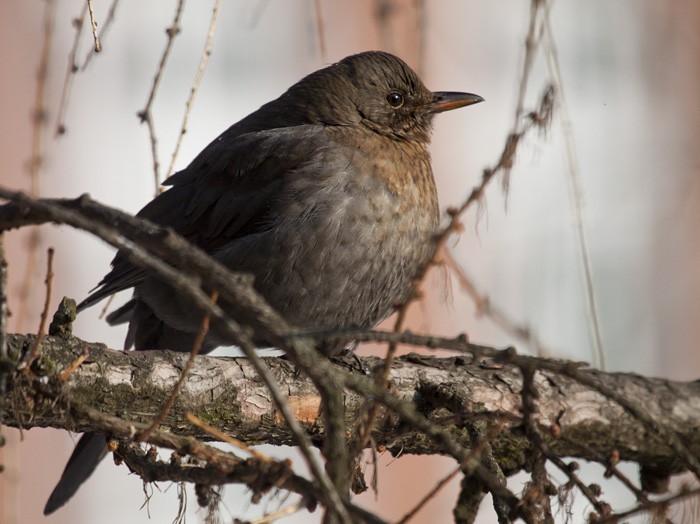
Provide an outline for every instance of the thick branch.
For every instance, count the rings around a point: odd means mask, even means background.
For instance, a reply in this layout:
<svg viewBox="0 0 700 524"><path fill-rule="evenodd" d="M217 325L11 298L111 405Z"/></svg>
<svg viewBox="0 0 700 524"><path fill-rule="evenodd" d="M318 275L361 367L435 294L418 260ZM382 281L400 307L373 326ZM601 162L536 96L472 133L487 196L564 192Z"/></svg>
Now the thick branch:
<svg viewBox="0 0 700 524"><path fill-rule="evenodd" d="M160 351L128 352L110 350L99 344L88 344L76 338L45 337L34 371L48 378L27 383L10 382L8 394L0 402L6 413L5 424L25 427L48 426L78 431L104 429L90 412L95 409L137 423L148 423L157 415L189 356ZM462 358L432 358L410 355L396 360L390 376L396 396L413 402L419 412L451 433L458 441L469 442L467 426L477 418L504 421L506 429L492 441L494 456L508 474L528 466L530 444L520 431L522 378L515 367L467 365ZM535 421L542 430L555 426L564 438L550 437L548 444L560 455L596 459L591 453L609 456L615 449L623 460L632 460L648 467L674 472L684 469L667 444L654 437L617 404L571 379L540 370L534 377L539 391ZM208 438L183 418L187 411L247 443L295 444L266 389L247 359L197 356L188 380L162 427L179 434ZM632 375L596 372L595 379L643 405L660 424L677 433L696 456L700 455L700 382L681 383ZM318 446L323 442L323 421L319 414L321 400L311 381L298 375L287 360L272 357L266 361L286 393L294 413ZM399 417L388 415L377 423L373 440L395 453L442 453L441 449ZM10 335L8 341L12 359L34 344L34 336ZM353 424L364 399L346 390L346 422ZM88 347L89 358L64 381L57 375ZM365 358L363 364L370 368L378 363L377 359Z"/></svg>

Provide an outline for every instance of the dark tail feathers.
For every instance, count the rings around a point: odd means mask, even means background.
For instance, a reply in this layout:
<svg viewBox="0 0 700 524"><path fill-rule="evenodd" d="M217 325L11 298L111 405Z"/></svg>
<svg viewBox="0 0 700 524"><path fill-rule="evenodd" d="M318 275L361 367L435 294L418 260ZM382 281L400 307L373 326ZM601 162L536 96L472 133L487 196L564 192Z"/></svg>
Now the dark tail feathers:
<svg viewBox="0 0 700 524"><path fill-rule="evenodd" d="M81 437L68 462L57 485L51 494L44 509L44 515L49 515L64 505L75 493L82 484L88 479L107 452L107 444L105 436L99 433L88 432Z"/></svg>

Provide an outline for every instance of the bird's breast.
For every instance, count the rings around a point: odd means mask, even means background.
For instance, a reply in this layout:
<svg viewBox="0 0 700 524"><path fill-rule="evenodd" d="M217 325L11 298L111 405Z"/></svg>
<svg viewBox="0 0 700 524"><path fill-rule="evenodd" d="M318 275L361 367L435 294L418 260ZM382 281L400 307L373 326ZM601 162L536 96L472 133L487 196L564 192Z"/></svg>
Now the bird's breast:
<svg viewBox="0 0 700 524"><path fill-rule="evenodd" d="M433 237L438 224L438 204L428 153L415 155L393 151L392 146L372 151L354 150L341 162L329 160L328 170L323 177L300 176L286 187L287 196L279 205L285 211L275 225L274 260L285 260L258 276L259 289L277 305L292 323L302 326L371 326L390 314L394 305L407 298L412 278L433 253Z"/></svg>

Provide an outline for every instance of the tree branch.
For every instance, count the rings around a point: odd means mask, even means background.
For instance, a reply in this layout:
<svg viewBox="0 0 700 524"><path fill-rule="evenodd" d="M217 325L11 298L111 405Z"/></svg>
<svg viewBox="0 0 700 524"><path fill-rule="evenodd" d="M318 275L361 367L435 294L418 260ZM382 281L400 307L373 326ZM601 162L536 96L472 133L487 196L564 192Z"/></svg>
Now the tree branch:
<svg viewBox="0 0 700 524"><path fill-rule="evenodd" d="M37 377L27 384L10 379L7 396L0 400L7 425L26 428L48 426L76 431L99 430L121 433L93 416L91 410L128 420L132 424L148 424L155 416L177 381L189 355L162 351L126 352L107 349L103 344L92 344L73 338L48 337L41 343L40 356L32 367ZM396 398L414 403L417 412L463 441L469 441L467 426L479 419L499 421L505 429L490 441L494 456L507 475L528 466L530 443L520 429L522 377L516 366L465 364L463 358L433 358L411 354L396 360L390 377ZM534 379L539 392L533 417L551 449L560 455L594 460L615 450L622 459L674 473L687 468L667 444L654 436L615 402L573 379L538 370ZM247 359L197 356L175 405L160 427L179 435L212 438L186 421L187 411L238 439L253 444L295 445L294 439L280 416L268 391ZM590 371L596 381L644 405L657 422L677 434L697 457L700 453L700 382L681 383L629 374ZM267 358L266 363L278 381L296 418L301 422L315 445L322 446L324 431L320 412L321 398L311 380L297 374L295 368L284 358ZM395 454L439 454L445 452L435 441L426 439L401 416L386 416L374 427L373 442ZM345 421L351 428L363 404L363 395L345 390ZM37 340L34 335L8 335L9 356L15 360ZM86 346L90 356L64 382L57 375L83 353ZM354 381L365 381L370 388L374 382L351 370ZM379 358L362 358L364 367L378 365Z"/></svg>

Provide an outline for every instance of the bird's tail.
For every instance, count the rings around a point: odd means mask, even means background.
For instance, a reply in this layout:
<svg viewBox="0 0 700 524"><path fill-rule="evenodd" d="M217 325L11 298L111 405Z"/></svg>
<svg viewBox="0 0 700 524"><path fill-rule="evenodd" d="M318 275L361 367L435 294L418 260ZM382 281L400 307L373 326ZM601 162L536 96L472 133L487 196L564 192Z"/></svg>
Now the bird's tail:
<svg viewBox="0 0 700 524"><path fill-rule="evenodd" d="M64 505L75 493L82 484L88 479L107 452L107 444L105 436L99 433L89 432L82 436L72 454L64 470L58 483L51 494L44 509L44 515L49 515Z"/></svg>

